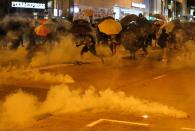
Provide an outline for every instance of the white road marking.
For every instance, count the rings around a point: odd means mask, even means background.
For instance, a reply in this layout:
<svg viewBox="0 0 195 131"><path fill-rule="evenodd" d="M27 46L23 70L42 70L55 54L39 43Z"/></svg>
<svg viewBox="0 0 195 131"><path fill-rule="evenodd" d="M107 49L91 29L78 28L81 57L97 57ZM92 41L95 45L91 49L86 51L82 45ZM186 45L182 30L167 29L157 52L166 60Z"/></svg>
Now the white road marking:
<svg viewBox="0 0 195 131"><path fill-rule="evenodd" d="M153 79L155 80L160 79L166 76L166 74L164 74L159 76L158 76Z"/></svg>
<svg viewBox="0 0 195 131"><path fill-rule="evenodd" d="M98 120L86 125L86 127L92 127L104 121L104 119L100 119Z"/></svg>
<svg viewBox="0 0 195 131"><path fill-rule="evenodd" d="M195 129L191 128L181 128L181 130L194 131L195 131Z"/></svg>
<svg viewBox="0 0 195 131"><path fill-rule="evenodd" d="M146 127L150 125L150 124L143 123L139 123L126 121L113 120L109 119L100 119L98 120L86 125L86 127L92 127L100 123L105 122L117 123L131 125L143 126L147 126Z"/></svg>

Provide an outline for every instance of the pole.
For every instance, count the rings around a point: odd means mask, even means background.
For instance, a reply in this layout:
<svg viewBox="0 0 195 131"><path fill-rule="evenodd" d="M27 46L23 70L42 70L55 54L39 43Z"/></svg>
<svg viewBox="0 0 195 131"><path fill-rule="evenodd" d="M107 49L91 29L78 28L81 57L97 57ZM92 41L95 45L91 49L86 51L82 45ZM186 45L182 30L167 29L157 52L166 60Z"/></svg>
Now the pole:
<svg viewBox="0 0 195 131"><path fill-rule="evenodd" d="M157 5L158 0L156 0L156 14L159 14L157 13L158 11L158 3Z"/></svg>
<svg viewBox="0 0 195 131"><path fill-rule="evenodd" d="M174 4L175 10L175 18L177 18L177 11L176 0L175 1L175 6Z"/></svg>

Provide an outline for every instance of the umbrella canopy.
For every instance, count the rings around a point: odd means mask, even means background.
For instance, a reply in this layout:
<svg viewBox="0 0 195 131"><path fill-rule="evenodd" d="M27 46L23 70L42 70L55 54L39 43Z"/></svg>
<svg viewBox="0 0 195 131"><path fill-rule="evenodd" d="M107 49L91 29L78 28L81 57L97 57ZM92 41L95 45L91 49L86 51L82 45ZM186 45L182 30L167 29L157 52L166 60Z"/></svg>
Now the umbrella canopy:
<svg viewBox="0 0 195 131"><path fill-rule="evenodd" d="M161 29L165 28L167 32L172 32L176 29L178 29L182 28L182 25L180 21L178 20L175 20L171 21L161 26L160 29Z"/></svg>
<svg viewBox="0 0 195 131"><path fill-rule="evenodd" d="M83 19L78 19L73 22L73 26L76 25L89 25L91 24L87 21Z"/></svg>
<svg viewBox="0 0 195 131"><path fill-rule="evenodd" d="M70 32L74 34L78 34L82 35L90 33L92 30L89 22L82 19L78 20L76 20L74 21L72 26L70 30Z"/></svg>
<svg viewBox="0 0 195 131"><path fill-rule="evenodd" d="M24 29L24 28L28 26L29 22L28 21L25 17L17 16L5 16L7 17L3 18L1 22L2 22L2 26L5 30L20 31Z"/></svg>
<svg viewBox="0 0 195 131"><path fill-rule="evenodd" d="M162 26L165 22L161 20L156 20L152 21L152 24L157 25L158 25Z"/></svg>
<svg viewBox="0 0 195 131"><path fill-rule="evenodd" d="M56 29L58 31L64 31L65 32L70 31L71 27L72 27L72 23L67 20L61 20L59 21L58 21Z"/></svg>
<svg viewBox="0 0 195 131"><path fill-rule="evenodd" d="M123 26L127 25L133 21L137 21L139 18L137 15L133 14L129 15L128 15L123 18L122 18L120 22L122 26Z"/></svg>
<svg viewBox="0 0 195 131"><path fill-rule="evenodd" d="M144 27L142 26L146 26L150 24L150 22L144 17L138 17L138 20L136 21L138 25Z"/></svg>
<svg viewBox="0 0 195 131"><path fill-rule="evenodd" d="M53 32L55 32L57 27L57 20L55 19L50 19L46 21L43 25L48 29Z"/></svg>
<svg viewBox="0 0 195 131"><path fill-rule="evenodd" d="M116 20L111 16L108 16L98 19L98 24L97 22L98 25L102 22L107 19L111 19Z"/></svg>
<svg viewBox="0 0 195 131"><path fill-rule="evenodd" d="M72 23L70 21L64 20L64 22L63 20L61 24L68 30L70 30L72 26Z"/></svg>
<svg viewBox="0 0 195 131"><path fill-rule="evenodd" d="M164 29L162 28L166 29L167 32L172 32L175 26L176 25L172 22L168 22L170 23L167 23L161 26L160 29Z"/></svg>
<svg viewBox="0 0 195 131"><path fill-rule="evenodd" d="M160 14L152 14L154 15L150 15L156 18L157 19L166 20L164 16Z"/></svg>
<svg viewBox="0 0 195 131"><path fill-rule="evenodd" d="M51 32L48 28L43 25L40 25L36 27L35 30L36 35L39 36L45 37L46 36Z"/></svg>
<svg viewBox="0 0 195 131"><path fill-rule="evenodd" d="M98 25L98 27L100 31L100 32L104 33L108 35L112 35L119 34L121 32L122 28L121 24L118 22L112 19L107 19L105 20Z"/></svg>

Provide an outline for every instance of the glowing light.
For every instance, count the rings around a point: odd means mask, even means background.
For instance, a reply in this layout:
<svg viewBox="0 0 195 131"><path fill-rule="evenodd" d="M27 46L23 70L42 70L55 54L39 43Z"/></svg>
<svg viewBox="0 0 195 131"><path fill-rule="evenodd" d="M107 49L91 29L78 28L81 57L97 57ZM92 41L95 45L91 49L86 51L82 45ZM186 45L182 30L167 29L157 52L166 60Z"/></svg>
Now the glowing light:
<svg viewBox="0 0 195 131"><path fill-rule="evenodd" d="M79 13L79 7L78 6L74 6L74 13Z"/></svg>
<svg viewBox="0 0 195 131"><path fill-rule="evenodd" d="M150 117L148 115L144 115L142 116L144 119L148 119Z"/></svg>
<svg viewBox="0 0 195 131"><path fill-rule="evenodd" d="M43 3L37 3L23 2L17 2L13 1L12 3L12 7L15 8L27 8L40 9L45 9L45 4Z"/></svg>

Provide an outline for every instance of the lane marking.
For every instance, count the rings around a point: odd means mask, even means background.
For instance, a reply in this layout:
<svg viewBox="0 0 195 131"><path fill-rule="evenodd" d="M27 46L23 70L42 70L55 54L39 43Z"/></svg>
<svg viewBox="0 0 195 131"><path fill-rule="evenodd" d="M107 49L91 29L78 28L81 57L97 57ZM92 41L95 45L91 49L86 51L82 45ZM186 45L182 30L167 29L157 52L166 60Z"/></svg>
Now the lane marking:
<svg viewBox="0 0 195 131"><path fill-rule="evenodd" d="M166 76L166 74L165 74L158 76L152 79L154 79L155 80L160 79Z"/></svg>
<svg viewBox="0 0 195 131"><path fill-rule="evenodd" d="M100 119L98 120L86 125L86 127L92 127L104 121L104 119Z"/></svg>
<svg viewBox="0 0 195 131"><path fill-rule="evenodd" d="M109 119L100 119L98 120L86 125L86 127L92 127L100 123L105 122L117 123L131 125L143 126L148 127L146 126L150 126L150 124L143 123L139 123L126 121L113 120Z"/></svg>
<svg viewBox="0 0 195 131"><path fill-rule="evenodd" d="M195 129L191 128L181 128L181 130L186 130L191 131L195 131Z"/></svg>

